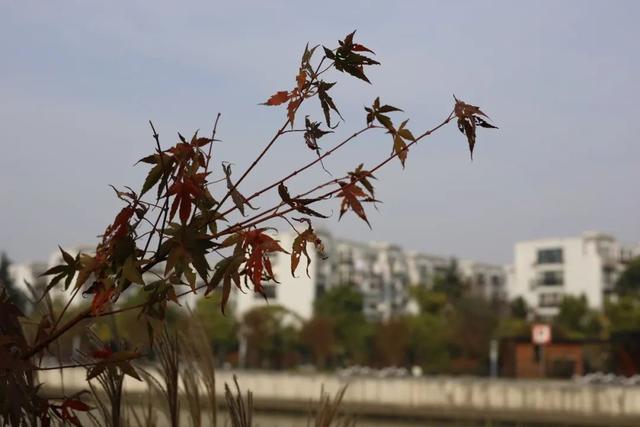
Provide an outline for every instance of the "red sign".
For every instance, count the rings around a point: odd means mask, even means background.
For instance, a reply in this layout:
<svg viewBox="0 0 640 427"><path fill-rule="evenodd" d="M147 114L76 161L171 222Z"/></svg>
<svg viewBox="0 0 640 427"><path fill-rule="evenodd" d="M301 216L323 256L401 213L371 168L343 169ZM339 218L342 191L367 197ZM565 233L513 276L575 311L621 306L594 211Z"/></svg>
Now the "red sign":
<svg viewBox="0 0 640 427"><path fill-rule="evenodd" d="M531 338L533 343L537 345L542 345L550 343L552 338L551 329L550 325L544 324L534 324L532 328L532 333Z"/></svg>

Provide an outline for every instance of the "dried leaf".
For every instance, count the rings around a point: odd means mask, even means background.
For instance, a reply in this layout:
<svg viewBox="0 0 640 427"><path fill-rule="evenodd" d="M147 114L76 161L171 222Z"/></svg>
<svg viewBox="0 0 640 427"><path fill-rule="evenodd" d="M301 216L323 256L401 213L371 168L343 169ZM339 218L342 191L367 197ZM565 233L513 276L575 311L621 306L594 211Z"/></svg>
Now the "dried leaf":
<svg viewBox="0 0 640 427"><path fill-rule="evenodd" d="M299 264L302 255L304 255L307 261L306 271L307 276L309 277L309 267L312 262L307 250L307 244L309 243L313 244L320 255L324 257L324 247L321 241L309 223L309 227L295 238L292 245L291 260L291 273L295 278L295 272Z"/></svg>
<svg viewBox="0 0 640 427"><path fill-rule="evenodd" d="M273 95L264 103L261 105L275 106L280 105L288 101L290 97L289 92L287 91L279 91Z"/></svg>
<svg viewBox="0 0 640 427"><path fill-rule="evenodd" d="M467 138L471 159L473 159L473 152L476 140L476 125L487 128L497 128L478 116L488 117L485 113L481 111L479 107L469 104L457 99L454 94L455 104L454 113L457 118L457 124L459 129Z"/></svg>

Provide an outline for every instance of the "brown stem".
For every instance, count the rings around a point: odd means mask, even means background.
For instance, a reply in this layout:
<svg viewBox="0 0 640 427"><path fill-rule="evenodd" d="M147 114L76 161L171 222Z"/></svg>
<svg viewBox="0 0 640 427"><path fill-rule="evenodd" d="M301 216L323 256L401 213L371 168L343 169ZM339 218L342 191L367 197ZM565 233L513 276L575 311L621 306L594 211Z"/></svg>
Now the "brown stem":
<svg viewBox="0 0 640 427"><path fill-rule="evenodd" d="M73 364L62 365L51 367L37 367L36 369L40 371L53 370L72 368L85 367L94 366L104 361L98 361L96 362L92 362ZM118 361L125 361L138 359L141 356L137 355L126 358L118 359Z"/></svg>
<svg viewBox="0 0 640 427"><path fill-rule="evenodd" d="M230 197L232 192L237 189L239 185L253 169L269 150L280 136L287 132L285 130L290 123L293 128L293 124L290 119L287 119L283 126L279 129L267 145L249 167L242 175L238 181L229 189L219 204L219 207L222 207L223 203ZM300 101L296 107L293 114L295 115L301 106L305 99L307 99L311 89L313 81L320 75L329 69L329 67L321 72L318 72L326 57L325 55L320 61L310 81L306 90L300 96Z"/></svg>
<svg viewBox="0 0 640 427"><path fill-rule="evenodd" d="M276 206L253 217L241 223L229 227L213 236L214 238L231 233L239 229L249 228L272 219L289 213L295 210L294 208L289 208L283 212L277 212L278 208L285 204L281 203ZM433 128L426 131L410 142L404 150L408 150L412 145L436 131L450 122L454 114L453 110L446 119L438 125ZM369 171L371 174L398 156L398 153L393 153ZM341 191L341 188L337 188L326 193L316 198L316 201L323 200L332 196ZM313 189L297 197L302 197L318 189L335 182L339 181L339 179L334 179ZM263 218L260 218L271 211L275 212ZM363 177L357 179L353 182L359 182Z"/></svg>
<svg viewBox="0 0 640 427"><path fill-rule="evenodd" d="M59 329L55 331L45 339L39 342L30 349L24 354L22 355L22 359L26 360L33 356L37 354L44 349L51 343L57 339L66 332L74 326L83 320L91 316L91 310L92 309L88 308L77 315L66 323Z"/></svg>
<svg viewBox="0 0 640 427"><path fill-rule="evenodd" d="M358 131L332 148L305 165L270 185L254 193L247 198L247 202L276 187L281 183L283 183L302 172L318 163L346 144L366 131L375 128L377 126L368 126ZM223 213L222 216L226 216L237 208L234 206Z"/></svg>
<svg viewBox="0 0 640 427"><path fill-rule="evenodd" d="M166 198L153 226L152 231L149 235L144 248L142 259L145 256L152 238L157 230L157 227L161 217L163 216L163 220L160 233L159 232L158 247L158 251L161 245L164 233L167 217L169 199L168 196L168 182L166 179L164 182ZM164 179L166 172L163 159L162 152L159 140L159 136L151 120L148 121L153 132L153 137L155 141L163 176Z"/></svg>

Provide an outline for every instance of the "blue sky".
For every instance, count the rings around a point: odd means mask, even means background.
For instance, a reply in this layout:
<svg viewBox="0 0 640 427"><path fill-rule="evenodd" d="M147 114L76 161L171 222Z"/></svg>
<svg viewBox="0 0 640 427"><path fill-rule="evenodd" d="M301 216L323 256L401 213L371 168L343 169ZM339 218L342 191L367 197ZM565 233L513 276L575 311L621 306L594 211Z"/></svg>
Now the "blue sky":
<svg viewBox="0 0 640 427"><path fill-rule="evenodd" d="M338 223L336 214L325 226L337 234L359 240L385 240L432 253L499 262L510 262L514 242L530 238L571 235L594 229L609 232L629 243L640 242L640 200L636 186L640 179L640 111L638 2L511 2L281 2L70 2L4 2L0 6L0 127L2 131L0 166L0 248L17 261L43 259L58 245L91 244L120 207L107 185L140 185L146 169L131 164L153 149L147 120L154 120L165 146L174 143L177 130L187 135L198 128L208 133L217 112L223 113L215 159L233 161L237 174L246 167L281 121L284 111L257 105L273 92L291 87L301 51L307 41L331 46L355 28L358 40L375 50L382 65L369 73L373 87L338 74L333 96L346 119L329 143L363 126L363 109L375 96L404 109L415 134L440 121L452 107L452 94L484 108L501 130L480 132L474 162L470 162L464 138L453 125L411 150L404 172L396 161L379 174L378 193L384 204L369 214L373 230L351 216ZM309 160L313 156L298 138L284 138L240 190L247 192L286 169ZM326 164L337 175L359 163L372 164L390 152L390 139L385 134L363 138ZM320 169L290 184L293 193L326 177ZM337 203L325 209L337 212ZM268 197L257 204L268 206Z"/></svg>

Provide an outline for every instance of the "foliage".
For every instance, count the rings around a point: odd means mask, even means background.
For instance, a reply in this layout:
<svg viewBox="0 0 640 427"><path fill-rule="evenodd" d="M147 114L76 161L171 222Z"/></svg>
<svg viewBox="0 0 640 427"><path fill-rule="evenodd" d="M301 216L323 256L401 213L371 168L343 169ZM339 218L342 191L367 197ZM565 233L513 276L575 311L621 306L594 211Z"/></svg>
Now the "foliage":
<svg viewBox="0 0 640 427"><path fill-rule="evenodd" d="M520 319L527 319L529 312L529 308L527 303L524 298L520 296L512 300L509 305L510 313L513 317Z"/></svg>
<svg viewBox="0 0 640 427"><path fill-rule="evenodd" d="M374 349L377 356L379 365L383 367L388 366L406 366L408 361L407 356L409 348L410 328L407 319L400 317L395 318L391 318L386 321L378 323L376 326L373 339L374 343Z"/></svg>
<svg viewBox="0 0 640 427"><path fill-rule="evenodd" d="M615 286L617 293L624 295L631 294L640 295L640 257L636 257L635 259L631 260L616 282Z"/></svg>
<svg viewBox="0 0 640 427"><path fill-rule="evenodd" d="M560 306L558 315L554 319L553 325L557 336L572 339L598 338L602 336L605 331L605 326L601 315L594 310L589 308L586 297L584 295L580 297L575 297L566 295L563 299Z"/></svg>
<svg viewBox="0 0 640 427"><path fill-rule="evenodd" d="M462 278L458 269L457 261L453 258L447 267L447 268L437 274L434 280L433 290L439 292L446 294L451 299L455 299L461 297L464 291L464 283Z"/></svg>
<svg viewBox="0 0 640 427"><path fill-rule="evenodd" d="M9 272L11 262L5 252L0 253L0 288L4 287L10 300L21 310L25 309L26 302L26 297L16 286Z"/></svg>
<svg viewBox="0 0 640 427"><path fill-rule="evenodd" d="M215 349L216 353L223 354L227 354L235 350L237 346L238 323L235 319L233 311L229 311L226 315L221 314L218 309L219 305L219 297L217 294L211 298L200 298L197 302L194 312L196 318L202 327L210 346Z"/></svg>
<svg viewBox="0 0 640 427"><path fill-rule="evenodd" d="M640 331L640 298L629 295L620 296L616 301L610 299L605 302L605 313L610 323L611 332L621 332Z"/></svg>
<svg viewBox="0 0 640 427"><path fill-rule="evenodd" d="M412 364L420 366L424 369L425 373L444 373L449 372L451 353L450 343L452 332L449 326L449 321L448 316L440 315L429 312L422 312L416 316L409 318L409 324L410 330L409 345Z"/></svg>
<svg viewBox="0 0 640 427"><path fill-rule="evenodd" d="M48 309L35 320L36 333L27 341L21 330L2 331L0 342L3 358L0 374L0 397L21 384L27 392L10 410L0 407L0 416L16 426L28 419L46 424L55 419L78 425L77 413L88 409L74 396L45 400L30 378L44 356L59 348L59 342L85 321L90 321L114 342L119 330L129 331L127 313L135 314L135 325L146 325L148 348L161 336L156 352L167 378L163 391L171 398L170 419L177 424L177 350L167 344L178 345L174 334L171 342L166 334L172 307L180 306L180 297L189 293L220 294L217 298L223 313L233 291L264 294L264 282L277 283L270 260L276 252L290 253L292 274L301 260L310 244L322 248L311 221L327 218L315 206L330 203L340 204L339 218L351 212L371 226L364 207L377 201L372 183L375 172L397 157L406 167L410 148L456 118L472 153L476 138L476 126L489 127L484 112L455 98L455 105L442 122L416 135L409 129L406 117L395 124L395 118L402 110L380 102L379 96L366 111L364 128L342 139L337 136L337 119L344 120L333 98L337 81L329 81L330 72L349 75L369 84L368 68L379 64L370 48L355 41L355 31L347 35L335 48L306 46L290 89L276 91L264 104L269 107L286 106L283 122L253 161L241 174L232 175L232 164L213 157L220 115L216 117L211 136L200 136L197 130L189 139L181 134L166 148L161 147L160 134L150 121L155 150L138 162L149 169L139 188L113 188L122 206L103 231L94 251L73 256L61 249L63 261L43 274L51 278L46 291L61 283L70 296L56 311L45 294ZM294 178L312 168L364 133L387 132L393 139L391 154L369 165L359 164L354 170L308 189L288 192L295 184ZM362 301L342 288L318 305L318 313L333 317L341 355L350 362L366 361L373 331L362 315ZM244 320L250 350L265 354L272 365L297 345L297 330L285 322L285 313L275 306L247 314ZM311 159L249 195L242 185L274 145L288 137L297 138L313 153ZM90 374L100 375L112 369L135 378L137 374L128 361L142 355L142 338L132 335L132 350L121 348L92 349ZM272 224L277 220L289 224L300 236L291 248L282 248ZM308 102L316 97L325 121L306 115L302 126L300 117ZM277 191L282 200L273 206L259 209L255 202L261 195ZM452 275L444 276L441 291L458 297L461 288ZM3 311L7 324L16 325L21 314L13 305ZM91 301L75 313L71 308L79 294ZM331 148L321 146L330 134L337 141ZM306 223L307 230L299 233L293 222ZM125 325L117 321L102 323L101 318L127 319ZM126 302L132 294L136 299Z"/></svg>
<svg viewBox="0 0 640 427"><path fill-rule="evenodd" d="M298 338L297 327L299 320L293 313L278 305L256 307L244 314L242 321L243 328L242 333L247 345L247 362L249 366L264 368L279 369L291 364L291 359L296 354Z"/></svg>
<svg viewBox="0 0 640 427"><path fill-rule="evenodd" d="M316 314L304 324L300 333L301 343L311 351L314 361L314 365L320 369L324 369L328 361L335 352L337 343L335 333L335 324L332 318L328 316L320 314Z"/></svg>
<svg viewBox="0 0 640 427"><path fill-rule="evenodd" d="M443 292L431 290L424 287L417 286L410 288L410 293L418 305L421 313L427 313L436 315L442 312L443 309L447 306L448 302L447 294Z"/></svg>
<svg viewBox="0 0 640 427"><path fill-rule="evenodd" d="M337 353L345 363L363 363L368 359L370 343L373 333L372 325L366 321L363 311L363 297L361 292L348 284L331 288L315 301L315 314L331 318L334 324L334 329L338 344Z"/></svg>

